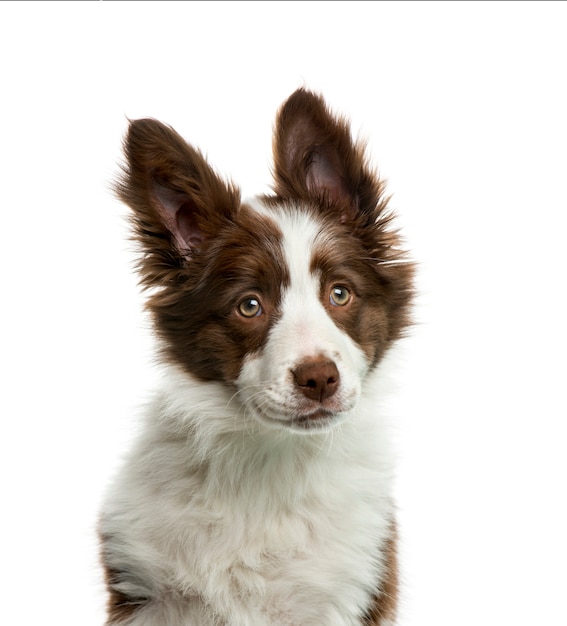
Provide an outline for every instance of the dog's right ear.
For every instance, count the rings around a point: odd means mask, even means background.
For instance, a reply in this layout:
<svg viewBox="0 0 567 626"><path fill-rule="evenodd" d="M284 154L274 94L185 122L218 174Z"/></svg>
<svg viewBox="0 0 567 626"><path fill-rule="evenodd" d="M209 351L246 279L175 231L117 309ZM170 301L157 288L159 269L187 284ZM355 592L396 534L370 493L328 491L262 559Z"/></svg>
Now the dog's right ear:
<svg viewBox="0 0 567 626"><path fill-rule="evenodd" d="M183 140L172 128L152 119L142 119L131 122L124 143L125 163L122 176L115 187L118 197L132 208L134 228L138 239L144 248L145 256L141 263L145 281L150 284L158 282L175 266L183 265L220 227L222 223L236 211L240 203L240 192L234 185L225 182L214 172L200 152Z"/></svg>

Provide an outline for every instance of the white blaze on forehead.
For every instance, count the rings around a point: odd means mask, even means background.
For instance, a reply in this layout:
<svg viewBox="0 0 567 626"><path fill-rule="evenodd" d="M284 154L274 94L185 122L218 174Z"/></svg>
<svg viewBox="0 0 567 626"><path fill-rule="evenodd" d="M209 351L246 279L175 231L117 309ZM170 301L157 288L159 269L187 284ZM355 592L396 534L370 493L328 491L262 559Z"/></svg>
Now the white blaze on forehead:
<svg viewBox="0 0 567 626"><path fill-rule="evenodd" d="M259 199L247 200L246 204L259 214L272 220L283 234L283 251L286 258L292 284L296 283L301 284L310 273L311 261L317 238L322 228L322 224L318 221L304 208L299 204L291 204L282 208L273 209L264 205Z"/></svg>
<svg viewBox="0 0 567 626"><path fill-rule="evenodd" d="M282 303L282 318L280 323L284 332L295 335L296 347L304 356L315 356L320 353L336 359L346 351L345 341L347 337L344 332L338 329L330 317L321 300L327 295L322 292L320 273L312 267L312 261L317 245L317 240L323 226L307 213L306 212L283 213L278 221L283 233L283 250L288 266L290 281L289 285L283 294Z"/></svg>
<svg viewBox="0 0 567 626"><path fill-rule="evenodd" d="M282 234L282 249L289 275L289 284L283 291L280 311L281 317L272 330L269 342L277 351L281 360L298 362L303 358L323 354L334 359L360 361L361 350L344 331L337 327L322 302L321 297L326 298L328 294L322 292L321 277L317 269L312 268L313 257L319 246L331 244L331 240L326 236L324 223L298 203L274 209L264 206L259 200L253 200L248 204L260 214L274 220Z"/></svg>
<svg viewBox="0 0 567 626"><path fill-rule="evenodd" d="M298 291L319 295L318 281L314 275L311 267L317 236L320 230L320 225L307 213L284 213L279 216L278 222L283 233L283 251L286 259L290 277L290 292Z"/></svg>
<svg viewBox="0 0 567 626"><path fill-rule="evenodd" d="M282 321L293 322L293 327L287 330L294 334L308 324L314 322L313 315L328 317L320 301L320 279L317 273L313 273L311 268L312 260L317 238L323 225L299 204L295 206L291 204L282 208L272 209L267 208L257 201L253 207L256 211L273 219L282 234L282 250L289 276L289 284L282 293L282 303L281 307ZM287 322L286 327L292 325Z"/></svg>

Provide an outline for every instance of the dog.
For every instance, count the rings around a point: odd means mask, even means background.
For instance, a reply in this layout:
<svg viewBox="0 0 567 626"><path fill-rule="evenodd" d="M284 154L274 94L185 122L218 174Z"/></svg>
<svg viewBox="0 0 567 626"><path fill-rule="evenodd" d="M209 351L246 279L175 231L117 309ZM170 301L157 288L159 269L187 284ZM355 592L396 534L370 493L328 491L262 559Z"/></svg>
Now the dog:
<svg viewBox="0 0 567 626"><path fill-rule="evenodd" d="M130 207L133 230L142 250L138 267L154 323L164 382L146 410L142 431L108 493L100 518L101 555L109 593L108 626L306 626L387 625L395 622L398 589L395 510L392 489L393 458L388 435L388 419L380 408L390 349L410 326L413 270L384 195L385 185L368 164L365 144L352 138L349 121L333 113L320 95L300 87L279 108L273 133L273 193L242 200L237 186L218 177L199 150L185 142L172 128L152 119L131 120L124 142L125 164L116 188L119 198Z"/></svg>

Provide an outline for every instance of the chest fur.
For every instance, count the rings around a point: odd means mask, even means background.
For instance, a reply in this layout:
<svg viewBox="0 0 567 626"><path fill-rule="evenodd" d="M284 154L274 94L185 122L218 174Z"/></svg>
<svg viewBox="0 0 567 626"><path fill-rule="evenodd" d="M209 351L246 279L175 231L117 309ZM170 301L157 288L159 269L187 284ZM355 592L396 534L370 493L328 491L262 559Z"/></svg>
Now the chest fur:
<svg viewBox="0 0 567 626"><path fill-rule="evenodd" d="M218 453L206 455L196 448L196 438L176 437L157 430L142 440L130 459L103 522L112 568L130 573L122 588L131 596L176 597L178 602L198 598L199 624L356 624L383 575L381 549L389 537L392 516L388 456L360 423L358 431L350 426L335 437L264 440L253 435L216 442ZM144 581L144 589L136 590L137 580Z"/></svg>

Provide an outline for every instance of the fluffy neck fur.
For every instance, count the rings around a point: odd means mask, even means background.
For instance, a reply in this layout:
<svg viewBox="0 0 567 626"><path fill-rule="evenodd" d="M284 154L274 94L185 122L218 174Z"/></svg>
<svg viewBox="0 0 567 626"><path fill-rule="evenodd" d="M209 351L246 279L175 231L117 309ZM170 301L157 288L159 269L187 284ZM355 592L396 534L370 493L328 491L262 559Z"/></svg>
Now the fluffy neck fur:
<svg viewBox="0 0 567 626"><path fill-rule="evenodd" d="M375 407L384 387L384 366L371 374L377 384L367 384L365 394L347 422L332 431L302 435L261 425L238 399L238 394L220 383L196 381L173 365L164 369L164 385L147 412L147 418L139 445L144 448L145 465L150 476L159 481L160 473L181 473L197 468L209 493L227 501L233 499L236 506L248 509L253 500L255 509L263 503L268 508L293 506L310 492L320 491L328 480L329 472L340 474L353 465L354 455L362 466L366 461L374 471L378 465L385 471L392 463L388 442L388 426ZM173 477L164 475L162 479L167 482ZM172 455L172 443L177 453Z"/></svg>

